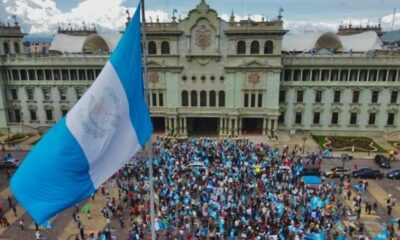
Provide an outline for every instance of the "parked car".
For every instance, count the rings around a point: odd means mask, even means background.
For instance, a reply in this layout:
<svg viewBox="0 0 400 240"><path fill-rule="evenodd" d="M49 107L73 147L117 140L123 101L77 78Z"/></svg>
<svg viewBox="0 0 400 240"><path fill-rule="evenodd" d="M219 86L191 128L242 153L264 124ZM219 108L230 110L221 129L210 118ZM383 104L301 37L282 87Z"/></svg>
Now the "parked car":
<svg viewBox="0 0 400 240"><path fill-rule="evenodd" d="M338 166L339 167L334 167L329 170L323 172L324 177L333 178L344 176L349 176L351 173L350 169L346 168L345 168Z"/></svg>
<svg viewBox="0 0 400 240"><path fill-rule="evenodd" d="M396 169L396 170L389 171L386 175L387 178L390 179L394 179L399 180L400 178L400 169Z"/></svg>
<svg viewBox="0 0 400 240"><path fill-rule="evenodd" d="M0 163L0 169L17 169L19 166L19 162L15 161L4 161Z"/></svg>
<svg viewBox="0 0 400 240"><path fill-rule="evenodd" d="M353 177L356 178L376 179L378 178L381 179L385 176L384 175L380 170L375 170L368 168L361 168L361 169L353 171L352 174Z"/></svg>
<svg viewBox="0 0 400 240"><path fill-rule="evenodd" d="M321 171L319 166L313 165L305 165L303 168L302 172L302 176L321 176Z"/></svg>
<svg viewBox="0 0 400 240"><path fill-rule="evenodd" d="M389 158L388 158L381 154L377 154L375 157L375 163L379 166L383 168L390 168L391 166L390 167L390 162Z"/></svg>

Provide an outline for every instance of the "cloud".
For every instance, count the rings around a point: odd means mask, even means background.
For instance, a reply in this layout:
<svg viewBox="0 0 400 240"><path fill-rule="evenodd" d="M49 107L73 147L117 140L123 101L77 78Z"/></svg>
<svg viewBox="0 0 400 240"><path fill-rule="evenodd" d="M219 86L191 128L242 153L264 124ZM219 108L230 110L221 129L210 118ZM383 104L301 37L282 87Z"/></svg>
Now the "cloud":
<svg viewBox="0 0 400 240"><path fill-rule="evenodd" d="M74 27L82 26L82 21L88 25L95 24L100 32L114 31L123 30L127 18L126 11L125 0L82 0L76 7L64 12L58 9L54 0L0 0L4 6L5 11L10 15L17 15L19 21L25 32L30 33L55 33L58 26L70 24ZM366 19L356 19L348 18L341 21L333 22L323 22L315 20L309 20L295 21L289 18L284 18L284 28L291 31L289 33L298 33L312 31L331 31L336 32L339 25L344 24L348 25L351 22L353 26L364 25L377 25L377 22L370 22ZM160 22L170 21L171 16L167 12L160 10L148 10L146 13L147 21L157 22L157 17ZM381 17L381 23L384 30L390 30L392 24L393 14ZM249 18L253 20L259 21L265 17L259 14L257 15L245 16L241 17L235 14L235 20L237 21ZM395 15L395 29L400 28L400 12ZM220 17L229 22L230 14L221 12ZM182 13L181 19L184 19L186 14ZM135 9L129 8L132 15Z"/></svg>

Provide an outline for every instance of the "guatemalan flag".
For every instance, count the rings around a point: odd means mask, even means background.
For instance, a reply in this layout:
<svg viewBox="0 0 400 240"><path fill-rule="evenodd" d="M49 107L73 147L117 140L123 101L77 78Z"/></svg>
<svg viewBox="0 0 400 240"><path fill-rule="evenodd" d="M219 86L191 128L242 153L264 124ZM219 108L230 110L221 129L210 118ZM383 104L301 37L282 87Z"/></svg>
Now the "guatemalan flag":
<svg viewBox="0 0 400 240"><path fill-rule="evenodd" d="M114 52L93 84L65 117L52 127L42 139L27 156L11 180L11 189L18 202L22 205L38 224L41 224L59 212L87 198L105 181L119 169L143 147L149 138L153 130L147 106L144 99L141 50L140 11L138 7L134 16Z"/></svg>

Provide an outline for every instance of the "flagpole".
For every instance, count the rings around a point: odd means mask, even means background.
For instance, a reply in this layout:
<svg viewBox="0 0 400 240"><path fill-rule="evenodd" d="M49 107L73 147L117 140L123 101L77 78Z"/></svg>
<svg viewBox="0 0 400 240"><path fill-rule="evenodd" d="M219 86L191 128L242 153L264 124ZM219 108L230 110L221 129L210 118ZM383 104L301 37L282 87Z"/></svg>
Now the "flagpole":
<svg viewBox="0 0 400 240"><path fill-rule="evenodd" d="M152 240L156 240L155 225L155 211L154 207L155 199L154 201L153 167L152 160L153 156L152 151L152 142L151 138L146 144L145 149L147 150L148 158L149 173L150 189L150 210L151 232L151 236ZM148 84L147 58L147 44L146 38L147 28L145 16L145 7L144 0L140 0L141 6L142 20L142 24L143 58L143 80L145 91L144 98L147 103L149 108L150 108L149 104L147 100Z"/></svg>

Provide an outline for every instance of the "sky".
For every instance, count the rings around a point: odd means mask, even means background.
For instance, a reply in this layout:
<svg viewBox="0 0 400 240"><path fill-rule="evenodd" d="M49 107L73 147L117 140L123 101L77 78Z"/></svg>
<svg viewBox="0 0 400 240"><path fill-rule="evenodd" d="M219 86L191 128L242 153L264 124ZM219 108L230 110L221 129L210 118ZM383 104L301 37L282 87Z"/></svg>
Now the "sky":
<svg viewBox="0 0 400 240"><path fill-rule="evenodd" d="M392 29L393 12L396 7L394 30L400 29L400 0L394 0L206 0L207 4L218 12L219 16L227 21L233 10L236 20L251 18L259 21L263 16L268 19L276 18L280 7L283 11L284 27L292 33L298 33L312 31L336 31L339 25L352 23L354 25L378 24L380 18L384 30L388 31ZM0 0L0 19L4 22L13 21L10 16L16 15L25 33L55 34L59 25L66 26L70 24L74 26L90 25L95 24L100 32L115 31L122 30L126 20L126 12L128 8L132 14L139 0ZM145 0L147 21L156 21L157 17L162 21L169 21L172 16L173 9L177 9L177 16L186 17L188 12L198 4L201 0Z"/></svg>

